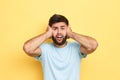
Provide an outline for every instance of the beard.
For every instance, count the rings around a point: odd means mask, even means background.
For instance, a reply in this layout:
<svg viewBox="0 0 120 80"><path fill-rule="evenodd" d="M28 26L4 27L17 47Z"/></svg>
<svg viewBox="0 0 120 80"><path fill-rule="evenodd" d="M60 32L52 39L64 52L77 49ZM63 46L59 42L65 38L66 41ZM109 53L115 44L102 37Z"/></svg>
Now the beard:
<svg viewBox="0 0 120 80"><path fill-rule="evenodd" d="M67 35L64 37L63 38L61 42L58 42L56 38L52 36L52 39L54 43L58 45L62 45L65 44L65 43L67 39Z"/></svg>

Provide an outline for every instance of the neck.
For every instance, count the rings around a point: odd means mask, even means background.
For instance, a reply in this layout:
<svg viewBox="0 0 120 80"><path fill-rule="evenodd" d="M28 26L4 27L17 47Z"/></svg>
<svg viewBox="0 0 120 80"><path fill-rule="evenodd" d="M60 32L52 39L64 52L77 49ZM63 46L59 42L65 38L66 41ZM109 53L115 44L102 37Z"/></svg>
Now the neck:
<svg viewBox="0 0 120 80"><path fill-rule="evenodd" d="M54 43L55 46L59 48L65 47L67 44L67 42L66 42L62 45L58 45Z"/></svg>

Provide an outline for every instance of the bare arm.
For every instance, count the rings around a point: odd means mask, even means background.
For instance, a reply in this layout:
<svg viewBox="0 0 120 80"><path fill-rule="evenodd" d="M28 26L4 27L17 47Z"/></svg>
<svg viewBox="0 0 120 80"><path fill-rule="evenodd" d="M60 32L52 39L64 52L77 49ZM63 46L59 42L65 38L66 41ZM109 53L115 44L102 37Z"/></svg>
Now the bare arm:
<svg viewBox="0 0 120 80"><path fill-rule="evenodd" d="M29 40L24 43L23 50L30 56L37 56L41 55L41 49L39 47L45 40L51 37L52 33L52 30L49 26L48 29L45 33L41 34L40 35Z"/></svg>
<svg viewBox="0 0 120 80"><path fill-rule="evenodd" d="M97 41L94 39L88 36L83 35L70 31L72 30L68 27L67 35L71 38L75 40L81 44L80 49L83 54L87 54L91 53L96 50L96 49L98 45Z"/></svg>

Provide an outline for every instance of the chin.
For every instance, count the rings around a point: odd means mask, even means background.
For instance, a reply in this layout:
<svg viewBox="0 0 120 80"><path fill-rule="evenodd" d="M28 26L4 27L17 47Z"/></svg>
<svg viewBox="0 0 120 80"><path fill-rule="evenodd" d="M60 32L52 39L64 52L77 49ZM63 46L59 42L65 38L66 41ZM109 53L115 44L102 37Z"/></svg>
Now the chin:
<svg viewBox="0 0 120 80"><path fill-rule="evenodd" d="M67 36L65 36L62 40L58 41L57 39L52 36L52 38L53 42L57 45L62 45L66 43Z"/></svg>

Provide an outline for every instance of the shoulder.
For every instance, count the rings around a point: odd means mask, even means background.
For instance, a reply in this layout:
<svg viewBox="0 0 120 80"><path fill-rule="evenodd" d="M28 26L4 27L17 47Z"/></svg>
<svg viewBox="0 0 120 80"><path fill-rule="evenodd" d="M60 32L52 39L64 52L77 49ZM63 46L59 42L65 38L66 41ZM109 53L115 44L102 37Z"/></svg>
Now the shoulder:
<svg viewBox="0 0 120 80"><path fill-rule="evenodd" d="M53 43L43 43L39 46L41 47L42 46L48 47L53 46Z"/></svg>
<svg viewBox="0 0 120 80"><path fill-rule="evenodd" d="M75 47L79 47L81 45L77 42L75 41L73 42L68 42L69 45Z"/></svg>
<svg viewBox="0 0 120 80"><path fill-rule="evenodd" d="M40 46L40 48L45 50L50 49L53 47L53 43L42 43Z"/></svg>

